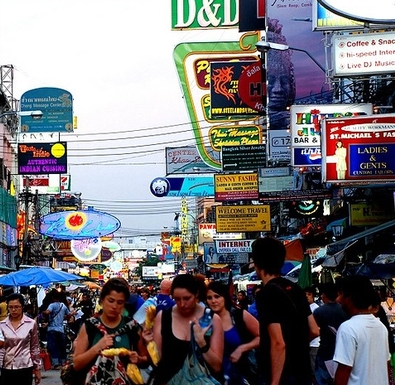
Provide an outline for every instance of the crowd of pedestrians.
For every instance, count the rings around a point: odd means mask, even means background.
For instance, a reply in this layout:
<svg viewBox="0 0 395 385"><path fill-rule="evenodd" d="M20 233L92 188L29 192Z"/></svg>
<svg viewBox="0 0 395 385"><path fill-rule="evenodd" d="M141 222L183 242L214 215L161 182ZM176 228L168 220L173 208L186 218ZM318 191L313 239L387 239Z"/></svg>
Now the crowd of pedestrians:
<svg viewBox="0 0 395 385"><path fill-rule="evenodd" d="M0 384L16 380L23 385L40 384L41 378L42 348L46 346L50 355L52 371L61 369L70 358L66 344L68 328L72 331L74 337L72 356L75 374L71 385L113 384L128 385L138 382L136 375L143 373L143 380L153 385L177 385L186 359L191 353L191 338L199 360L206 365L216 383L230 385L393 385L390 357L394 352L394 340L381 301L369 279L361 276L345 277L334 283L321 284L318 288L303 288L280 276L285 257L285 246L275 238L266 237L255 240L252 247L252 259L258 276L262 283L254 287L252 304L244 291L232 292L233 287L218 281L204 282L201 277L189 274L179 275L172 280L163 280L158 288L138 288L121 278L110 278L98 292L69 293L59 288L50 290L44 299L38 315L24 313L25 298L20 294L13 294L6 298L0 298L0 357L2 362ZM156 307L151 326L136 317L139 312L145 315L148 302ZM209 326L200 324L200 320L206 312L211 320ZM157 353L157 361L149 348L153 343ZM117 353L105 355L103 351L115 349Z"/></svg>

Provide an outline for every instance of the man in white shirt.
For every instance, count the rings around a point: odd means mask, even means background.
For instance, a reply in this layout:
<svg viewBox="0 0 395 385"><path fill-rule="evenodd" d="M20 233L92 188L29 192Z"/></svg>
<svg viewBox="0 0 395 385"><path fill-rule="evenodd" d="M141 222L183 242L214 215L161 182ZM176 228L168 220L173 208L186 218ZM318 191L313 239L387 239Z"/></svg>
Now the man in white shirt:
<svg viewBox="0 0 395 385"><path fill-rule="evenodd" d="M390 356L388 341L388 332L385 326L371 312L371 308L374 301L374 297L375 293L371 282L367 277L359 276L345 277L340 283L338 301L351 318L341 324L337 332L335 352L333 359L338 365L335 375L334 385L389 385L388 363Z"/></svg>

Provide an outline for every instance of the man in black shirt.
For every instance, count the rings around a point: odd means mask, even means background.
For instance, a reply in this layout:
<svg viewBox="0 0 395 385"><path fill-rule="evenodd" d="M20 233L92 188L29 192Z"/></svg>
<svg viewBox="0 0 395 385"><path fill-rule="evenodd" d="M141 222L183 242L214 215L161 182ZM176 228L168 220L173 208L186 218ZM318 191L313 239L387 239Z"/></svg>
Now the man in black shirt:
<svg viewBox="0 0 395 385"><path fill-rule="evenodd" d="M312 314L304 292L298 285L281 277L281 269L284 263L286 253L284 245L277 239L270 237L256 239L252 246L252 257L258 277L262 279L263 288L257 295L256 299L260 326L262 360L260 362L265 382L272 385L311 385L311 372L309 348L309 341L319 335L319 331Z"/></svg>

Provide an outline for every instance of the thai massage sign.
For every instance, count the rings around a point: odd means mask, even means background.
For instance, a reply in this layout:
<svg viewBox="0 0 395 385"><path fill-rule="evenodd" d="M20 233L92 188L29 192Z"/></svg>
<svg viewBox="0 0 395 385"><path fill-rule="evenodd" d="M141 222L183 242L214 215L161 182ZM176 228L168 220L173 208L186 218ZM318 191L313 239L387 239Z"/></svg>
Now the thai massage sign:
<svg viewBox="0 0 395 385"><path fill-rule="evenodd" d="M377 115L338 119L325 119L322 126L323 158L323 180L327 182L341 183L381 181L395 180L395 135L395 115Z"/></svg>
<svg viewBox="0 0 395 385"><path fill-rule="evenodd" d="M18 144L18 174L23 175L52 174L67 174L67 142L47 143L41 143L22 143Z"/></svg>
<svg viewBox="0 0 395 385"><path fill-rule="evenodd" d="M82 210L78 211L70 211L58 212L46 215L41 218L40 233L44 235L57 239L69 240L74 239L83 239L98 238L112 233L119 229L121 225L120 221L115 217L109 214L103 212L92 210Z"/></svg>

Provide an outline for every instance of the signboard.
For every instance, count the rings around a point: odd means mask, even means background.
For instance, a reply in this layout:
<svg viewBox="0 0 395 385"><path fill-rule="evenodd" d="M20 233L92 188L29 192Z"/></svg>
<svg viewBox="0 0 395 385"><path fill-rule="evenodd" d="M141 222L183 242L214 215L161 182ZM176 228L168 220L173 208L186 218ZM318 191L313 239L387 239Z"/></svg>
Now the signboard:
<svg viewBox="0 0 395 385"><path fill-rule="evenodd" d="M22 175L45 174L63 174L67 173L67 142L47 143L40 142L40 143L29 143L18 144L18 174Z"/></svg>
<svg viewBox="0 0 395 385"><path fill-rule="evenodd" d="M326 8L315 0L313 2L313 30L318 31L342 30L345 29L349 30L352 29L364 29L364 23L349 19L338 15L332 12Z"/></svg>
<svg viewBox="0 0 395 385"><path fill-rule="evenodd" d="M171 0L172 18L172 30L198 29L219 28L228 28L237 26L239 21L238 4L239 0L213 0L209 2L205 0Z"/></svg>
<svg viewBox="0 0 395 385"><path fill-rule="evenodd" d="M332 39L333 55L333 62L334 76L351 76L370 75L395 72L395 62L394 58L395 46L395 32L388 32L386 33L367 33L351 35L334 35Z"/></svg>
<svg viewBox="0 0 395 385"><path fill-rule="evenodd" d="M252 248L251 246L254 241L255 240L251 240L243 239L241 240L215 240L216 249L217 253L236 253L243 252L247 253L252 252Z"/></svg>
<svg viewBox="0 0 395 385"><path fill-rule="evenodd" d="M393 1L389 0L380 0L364 2L364 6L362 8L360 0L318 0L324 7L337 14L354 20L358 20L363 22L384 23L386 24L395 23L395 5Z"/></svg>
<svg viewBox="0 0 395 385"><path fill-rule="evenodd" d="M258 177L256 173L250 173L246 174L214 174L215 196L215 201L249 200L253 200L258 199Z"/></svg>
<svg viewBox="0 0 395 385"><path fill-rule="evenodd" d="M281 162L289 164L291 161L291 136L289 130L268 130L269 155L269 160L277 162Z"/></svg>
<svg viewBox="0 0 395 385"><path fill-rule="evenodd" d="M57 239L63 240L96 238L111 234L120 228L121 224L117 218L107 213L93 210L82 210L78 211L68 211L52 213L41 217L40 234Z"/></svg>
<svg viewBox="0 0 395 385"><path fill-rule="evenodd" d="M294 180L293 176L281 176L283 177L279 177L263 178L259 177L259 193L277 191L277 192L285 190L289 190L293 189L294 184Z"/></svg>
<svg viewBox="0 0 395 385"><path fill-rule="evenodd" d="M261 61L257 61L248 65L243 71L239 77L238 84L238 92L241 99L246 105L253 109L261 114L261 115L265 113L267 97L266 82L266 70L262 66Z"/></svg>
<svg viewBox="0 0 395 385"><path fill-rule="evenodd" d="M243 235L242 233L217 233L216 230L216 224L214 223L200 223L199 226L199 245L201 245L207 242L213 242L214 239L242 239Z"/></svg>
<svg viewBox="0 0 395 385"><path fill-rule="evenodd" d="M243 32L263 30L265 29L266 0L239 0L239 32Z"/></svg>
<svg viewBox="0 0 395 385"><path fill-rule="evenodd" d="M33 192L38 191L39 194L55 194L60 192L59 187L63 193L71 190L71 175L69 174L57 175L59 174L50 174L48 175L37 175L21 176L21 185L26 186L28 181L30 187Z"/></svg>
<svg viewBox="0 0 395 385"><path fill-rule="evenodd" d="M225 171L256 170L259 168L264 166L266 161L266 146L263 144L258 144L256 145L225 146L222 147L221 156L222 154L222 170Z"/></svg>
<svg viewBox="0 0 395 385"><path fill-rule="evenodd" d="M255 232L270 231L271 227L270 214L270 205L239 205L237 206L216 206L216 227L218 232Z"/></svg>
<svg viewBox="0 0 395 385"><path fill-rule="evenodd" d="M230 264L230 265L238 263L243 264L248 263L248 252L221 252L216 249L216 242L208 242L204 244L204 262L207 264Z"/></svg>
<svg viewBox="0 0 395 385"><path fill-rule="evenodd" d="M166 175L173 174L210 173L214 173L218 170L209 166L203 161L198 152L195 146L187 146L183 147L171 148L169 147L165 148L166 168Z"/></svg>
<svg viewBox="0 0 395 385"><path fill-rule="evenodd" d="M153 180L150 185L150 190L153 195L157 197L181 197L185 196L206 197L214 197L214 181L213 177L170 177L166 178L162 177L158 177Z"/></svg>
<svg viewBox="0 0 395 385"><path fill-rule="evenodd" d="M72 239L71 242L71 251L74 256L80 261L84 262L91 261L95 260L100 253L102 248L102 246L100 238L92 238L90 239L84 239L80 240Z"/></svg>
<svg viewBox="0 0 395 385"><path fill-rule="evenodd" d="M375 201L371 203L350 203L350 222L352 226L376 226L388 221L393 220L393 207L388 207L388 202L383 202Z"/></svg>
<svg viewBox="0 0 395 385"><path fill-rule="evenodd" d="M69 132L73 131L73 98L70 92L63 89L46 87L47 88L39 88L26 91L21 97L20 105L21 107L21 112L28 111L39 110L43 112L42 118L38 119L33 116L21 116L21 132Z"/></svg>
<svg viewBox="0 0 395 385"><path fill-rule="evenodd" d="M222 146L254 145L262 144L262 131L260 127L256 125L233 125L225 124L227 125L213 126L209 131L209 139L212 146L216 151L221 151Z"/></svg>
<svg viewBox="0 0 395 385"><path fill-rule="evenodd" d="M326 105L293 105L290 110L291 116L291 137L292 159L292 165L296 167L305 166L316 166L321 164L321 151L320 147L321 141L321 122L324 118L341 117L352 117L372 114L373 110L372 104L328 104Z"/></svg>
<svg viewBox="0 0 395 385"><path fill-rule="evenodd" d="M248 105L240 98L238 90L239 78L245 68L250 65L251 61L245 61L233 60L235 61L213 62L210 63L210 90L211 116L221 116L225 117L230 116L248 116L253 117L257 115L257 111Z"/></svg>
<svg viewBox="0 0 395 385"><path fill-rule="evenodd" d="M323 174L323 180L327 182L340 183L383 181L395 180L395 157L393 156L395 152L395 115L387 114L382 115L364 116L352 118L336 119L325 119L323 125L323 166L322 170Z"/></svg>

